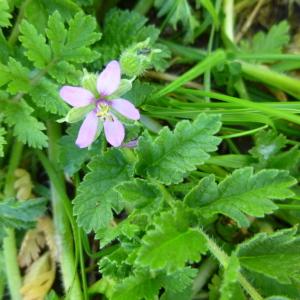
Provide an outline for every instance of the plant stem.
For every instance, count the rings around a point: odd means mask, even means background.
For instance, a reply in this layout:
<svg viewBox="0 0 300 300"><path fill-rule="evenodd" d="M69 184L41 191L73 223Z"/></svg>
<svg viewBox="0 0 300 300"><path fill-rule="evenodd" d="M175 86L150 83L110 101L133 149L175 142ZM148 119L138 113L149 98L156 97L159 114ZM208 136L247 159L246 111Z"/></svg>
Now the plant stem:
<svg viewBox="0 0 300 300"><path fill-rule="evenodd" d="M232 0L225 0L224 3L224 31L228 39L232 42L234 41L234 1Z"/></svg>
<svg viewBox="0 0 300 300"><path fill-rule="evenodd" d="M19 33L19 26L24 16L25 10L27 6L31 1L32 0L24 0L19 10L19 12L15 23L10 35L8 39L8 43L11 45L14 45L17 40Z"/></svg>
<svg viewBox="0 0 300 300"><path fill-rule="evenodd" d="M51 184L52 204L53 217L54 221L57 238L57 244L59 251L59 259L63 282L67 298L79 300L83 299L80 286L78 275L76 270L77 264L74 254L74 247L73 238L77 240L78 238L77 232L73 221L71 204L65 190L63 174L59 172L57 167L58 153L58 141L60 134L58 124L52 123L48 123L49 149L49 160L45 157L43 153L38 151L37 154L50 179ZM70 221L73 229L73 236L69 221Z"/></svg>
<svg viewBox="0 0 300 300"><path fill-rule="evenodd" d="M154 0L139 0L137 4L135 5L134 10L140 14L142 15L146 15L153 5Z"/></svg>
<svg viewBox="0 0 300 300"><path fill-rule="evenodd" d="M253 79L274 87L284 91L300 99L300 81L296 79L274 71L267 67L262 65L252 64L244 62L241 62L242 73L248 76Z"/></svg>
<svg viewBox="0 0 300 300"><path fill-rule="evenodd" d="M218 267L218 265L215 260L211 257L209 257L203 262L199 268L199 273L195 279L193 285L193 296L195 296L203 287L216 270Z"/></svg>
<svg viewBox="0 0 300 300"><path fill-rule="evenodd" d="M201 231L206 240L208 247L210 251L224 268L226 269L228 267L229 259L228 255L206 234L202 229ZM251 297L254 300L263 300L263 298L249 282L240 272L238 275L238 280L241 285L245 290Z"/></svg>
<svg viewBox="0 0 300 300"><path fill-rule="evenodd" d="M171 92L172 92L186 83L194 79L204 73L207 69L212 68L225 60L226 57L225 52L221 50L217 50L196 65L188 71L179 77L164 88L159 91L153 95L154 100L155 99L161 97Z"/></svg>
<svg viewBox="0 0 300 300"><path fill-rule="evenodd" d="M11 299L14 300L21 300L22 298L20 292L21 287L22 283L17 257L17 251L15 237L15 232L13 228L8 228L6 232L7 236L3 240L3 253L6 273L7 281ZM8 168L4 192L6 198L14 196L14 173L19 164L23 148L22 143L16 142L13 146Z"/></svg>

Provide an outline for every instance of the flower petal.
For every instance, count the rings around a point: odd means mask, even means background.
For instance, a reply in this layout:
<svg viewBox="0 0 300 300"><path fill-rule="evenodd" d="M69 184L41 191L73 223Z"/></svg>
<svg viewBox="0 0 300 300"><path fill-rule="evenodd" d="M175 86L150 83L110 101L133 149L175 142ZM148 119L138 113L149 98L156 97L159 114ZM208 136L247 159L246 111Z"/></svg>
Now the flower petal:
<svg viewBox="0 0 300 300"><path fill-rule="evenodd" d="M92 144L95 138L97 132L98 126L98 118L95 112L93 111L89 113L88 113L80 128L76 142L76 145L81 148L85 148Z"/></svg>
<svg viewBox="0 0 300 300"><path fill-rule="evenodd" d="M123 124L116 118L114 116L112 121L108 120L105 120L104 123L104 131L106 139L108 142L110 144L115 147L117 147L121 145L124 139L125 135L125 130Z"/></svg>
<svg viewBox="0 0 300 300"><path fill-rule="evenodd" d="M79 87L67 86L63 86L60 90L60 95L63 100L69 104L74 107L82 107L91 104L94 98L93 94L89 91L83 88Z"/></svg>
<svg viewBox="0 0 300 300"><path fill-rule="evenodd" d="M97 89L100 94L100 96L106 96L110 95L114 92L116 91L120 84L121 76L121 70L118 61L113 60L106 67L100 74L98 77L97 82Z"/></svg>
<svg viewBox="0 0 300 300"><path fill-rule="evenodd" d="M121 99L115 99L110 101L112 107L120 113L126 117L133 120L137 120L140 119L140 114L139 112L132 103L127 100L123 99L119 98Z"/></svg>

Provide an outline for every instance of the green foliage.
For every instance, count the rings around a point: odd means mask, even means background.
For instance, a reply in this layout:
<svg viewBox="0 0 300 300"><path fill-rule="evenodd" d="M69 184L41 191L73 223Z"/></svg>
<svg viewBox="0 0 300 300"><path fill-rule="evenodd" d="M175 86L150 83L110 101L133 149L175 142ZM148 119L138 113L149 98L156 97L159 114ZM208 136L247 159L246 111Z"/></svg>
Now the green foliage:
<svg viewBox="0 0 300 300"><path fill-rule="evenodd" d="M44 124L40 122L32 115L33 109L23 100L17 102L3 102L4 122L13 127L13 133L17 138L20 141L27 144L32 147L37 148L42 148L47 146L48 137L44 133L45 128Z"/></svg>
<svg viewBox="0 0 300 300"><path fill-rule="evenodd" d="M243 41L241 44L241 50L244 52L254 54L280 54L285 46L287 45L290 39L289 32L290 27L287 21L283 21L278 24L272 26L270 30L266 33L262 32L261 31L255 34L251 42Z"/></svg>
<svg viewBox="0 0 300 300"><path fill-rule="evenodd" d="M3 147L6 143L5 137L4 137L6 133L6 130L4 128L0 127L0 157L3 157L4 155Z"/></svg>
<svg viewBox="0 0 300 300"><path fill-rule="evenodd" d="M169 212L163 213L155 219L154 223L155 229L148 231L142 240L142 246L138 254L137 262L142 266L146 266L153 270L165 269L169 273L173 272L178 269L184 267L185 263L190 262L198 262L200 259L200 255L205 253L207 249L205 238L197 228L192 228L190 220L193 219L181 206L175 213Z"/></svg>
<svg viewBox="0 0 300 300"><path fill-rule="evenodd" d="M154 299L158 292L161 286L160 278L156 277L152 278L148 272L142 272L137 274L136 274L127 278L121 283L115 287L115 291L112 296L111 300L127 300L129 299L134 300L138 300L143 299L150 300Z"/></svg>
<svg viewBox="0 0 300 300"><path fill-rule="evenodd" d="M151 177L162 183L169 184L181 182L186 175L188 171L195 170L197 165L203 164L209 157L208 152L215 151L217 146L220 142L219 138L212 136L220 129L220 116L201 114L192 122L184 120L178 123L172 132L167 126L161 130L158 136L153 140L149 134L144 134L139 140L137 151L139 159L137 166L138 174Z"/></svg>
<svg viewBox="0 0 300 300"><path fill-rule="evenodd" d="M240 227L245 227L249 226L249 221L245 214L253 216L260 217L272 212L278 208L272 200L276 199L281 200L293 196L293 192L290 189L297 181L285 171L273 170L263 170L253 175L253 168L249 167L236 170L229 177L226 177L218 186L213 175L203 178L199 183L185 198L185 203L192 207L197 208L200 215L207 218L211 217L219 213L226 215L236 221Z"/></svg>
<svg viewBox="0 0 300 300"><path fill-rule="evenodd" d="M26 50L25 54L29 60L33 62L34 66L38 68L44 68L50 62L51 58L51 52L50 47L46 44L46 40L44 36L38 33L35 27L31 24L25 20L20 24L20 31L22 35L19 38L23 46Z"/></svg>
<svg viewBox="0 0 300 300"><path fill-rule="evenodd" d="M166 16L167 21L172 25L174 29L177 29L177 23L181 22L186 32L185 41L189 42L193 41L194 37L194 33L195 29L199 26L199 22L193 14L192 8L187 0L169 0L165 1L161 0L155 0L155 6L159 9L158 14L159 17Z"/></svg>
<svg viewBox="0 0 300 300"><path fill-rule="evenodd" d="M157 185L149 183L147 181L140 179L136 179L131 181L125 182L121 184L116 187L117 192L119 193L123 201L128 204L129 207L133 207L139 209L143 208L149 211L154 210L154 211L158 209L160 205L162 198L162 193Z"/></svg>
<svg viewBox="0 0 300 300"><path fill-rule="evenodd" d="M154 48L160 48L160 46L155 44L158 38L160 32L152 25L146 25L148 19L133 11L124 11L116 9L113 9L106 14L103 27L103 37L99 47L99 51L102 55L101 60L102 64L105 64L111 60L118 59L122 52L127 48L136 43L145 41L148 37L150 40L150 46ZM163 47L162 53L158 55L154 65L156 69L161 69L166 65L165 61L170 55L166 47Z"/></svg>
<svg viewBox="0 0 300 300"><path fill-rule="evenodd" d="M36 219L44 213L46 206L45 208L46 201L42 199L35 199L29 200L22 202L17 202L12 199L0 202L0 236L2 239L5 235L5 228L14 228L21 229L28 228L32 227L35 223Z"/></svg>
<svg viewBox="0 0 300 300"><path fill-rule="evenodd" d="M261 233L256 235L251 239L239 245L236 252L242 267L255 272L260 273L275 279L281 283L286 284L300 281L299 263L300 247L300 238L297 232L297 228L293 228L289 229L281 230L271 234Z"/></svg>
<svg viewBox="0 0 300 300"><path fill-rule="evenodd" d="M112 209L117 209L119 197L117 192L113 188L123 181L128 181L133 171L133 165L125 159L121 151L117 149L112 150L107 152L101 157L95 156L89 164L88 167L90 171L85 177L78 189L78 193L74 201L74 213L77 217L78 224L87 232L89 232L93 229L95 231L107 226L111 222L113 215Z"/></svg>
<svg viewBox="0 0 300 300"><path fill-rule="evenodd" d="M12 16L9 12L9 6L7 2L7 0L1 0L0 3L0 27L7 27L11 26L11 24L10 20L12 17Z"/></svg>

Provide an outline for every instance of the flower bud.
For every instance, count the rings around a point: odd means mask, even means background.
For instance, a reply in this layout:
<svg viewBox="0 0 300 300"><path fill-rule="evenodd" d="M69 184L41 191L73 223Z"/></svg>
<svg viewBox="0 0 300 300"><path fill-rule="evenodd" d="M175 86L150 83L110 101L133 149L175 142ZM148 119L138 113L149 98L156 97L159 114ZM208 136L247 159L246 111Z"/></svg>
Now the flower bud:
<svg viewBox="0 0 300 300"><path fill-rule="evenodd" d="M138 76L144 73L147 69L151 67L153 59L153 55L162 51L159 49L151 49L150 42L149 38L144 41L136 44L123 51L120 58L120 62L122 73L129 77L133 77Z"/></svg>

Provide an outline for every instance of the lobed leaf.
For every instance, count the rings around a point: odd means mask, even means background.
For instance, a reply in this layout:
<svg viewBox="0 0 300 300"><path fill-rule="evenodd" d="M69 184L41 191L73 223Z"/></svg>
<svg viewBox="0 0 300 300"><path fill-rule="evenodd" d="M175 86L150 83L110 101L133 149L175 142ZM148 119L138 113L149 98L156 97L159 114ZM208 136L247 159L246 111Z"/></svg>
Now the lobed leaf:
<svg viewBox="0 0 300 300"><path fill-rule="evenodd" d="M153 140L149 134L144 134L139 140L137 151L139 159L137 166L137 171L139 175L148 176L168 185L181 182L188 172L195 170L197 165L203 164L210 156L208 153L216 150L221 140L220 138L213 136L219 129L221 124L219 115L211 115L201 114L192 122L185 120L178 123L173 131L166 127L160 131L158 137Z"/></svg>
<svg viewBox="0 0 300 300"><path fill-rule="evenodd" d="M286 171L275 170L271 169L267 170L263 170L253 175L253 168L247 167L237 170L227 177L218 185L217 184L213 175L203 178L195 188L191 190L184 200L190 207L197 208L200 215L208 218L220 213L228 216L236 221L240 227L245 227L249 226L249 221L245 214L258 217L262 217L266 214L270 213L277 209L276 205L272 200L282 200L294 195L290 189L297 181Z"/></svg>
<svg viewBox="0 0 300 300"><path fill-rule="evenodd" d="M286 284L290 284L294 282L300 282L300 237L297 233L297 228L292 228L288 229L280 230L272 234L260 233L256 235L251 239L239 245L236 250L236 253L239 259L241 266L251 271L253 271L275 279L281 283Z"/></svg>
<svg viewBox="0 0 300 300"><path fill-rule="evenodd" d="M129 180L133 172L133 165L127 161L120 150L116 149L112 149L100 157L96 155L88 165L90 172L85 177L78 189L78 193L74 201L74 214L76 215L79 226L83 227L86 232L95 231L108 226L113 217L112 209L116 209L118 207L119 195L113 188L122 182Z"/></svg>

